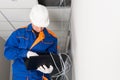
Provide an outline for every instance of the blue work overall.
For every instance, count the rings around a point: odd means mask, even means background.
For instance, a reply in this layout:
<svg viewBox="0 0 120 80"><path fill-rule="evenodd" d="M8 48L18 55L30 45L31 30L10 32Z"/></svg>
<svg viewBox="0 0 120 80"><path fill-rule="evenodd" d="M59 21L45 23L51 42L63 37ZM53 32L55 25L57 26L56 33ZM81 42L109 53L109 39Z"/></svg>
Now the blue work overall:
<svg viewBox="0 0 120 80"><path fill-rule="evenodd" d="M28 71L25 66L24 62L24 58L28 57L27 56L27 52L29 51L32 51L37 53L44 52L51 52L55 54L57 54L57 39L54 33L51 31L45 28L43 29L43 33L41 34L41 32L37 38L36 36L32 29L32 24L30 24L25 28L20 28L13 32L8 39L5 44L4 56L9 60L13 60L14 61L12 65L12 68L13 80L42 80L43 73L39 71L35 70L32 70ZM45 74L43 75L49 79L47 80L50 80L50 78L49 74ZM41 35L43 35L44 33L44 38L43 36L41 38Z"/></svg>

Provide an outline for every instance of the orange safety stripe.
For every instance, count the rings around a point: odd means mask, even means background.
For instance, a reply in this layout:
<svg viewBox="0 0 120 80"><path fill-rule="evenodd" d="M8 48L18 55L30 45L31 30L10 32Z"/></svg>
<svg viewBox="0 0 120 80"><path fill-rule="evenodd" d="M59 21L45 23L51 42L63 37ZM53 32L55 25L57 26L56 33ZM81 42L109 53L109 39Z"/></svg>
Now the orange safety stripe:
<svg viewBox="0 0 120 80"><path fill-rule="evenodd" d="M60 46L57 46L58 51L60 48Z"/></svg>
<svg viewBox="0 0 120 80"><path fill-rule="evenodd" d="M51 30L47 29L48 33L52 35L53 37L57 38L57 35L53 32ZM57 46L58 51L60 48L60 46Z"/></svg>
<svg viewBox="0 0 120 80"><path fill-rule="evenodd" d="M22 26L19 28L17 29L23 28L27 28L27 26Z"/></svg>
<svg viewBox="0 0 120 80"><path fill-rule="evenodd" d="M56 34L50 30L48 29L47 28L48 33L52 35L53 37L57 38Z"/></svg>
<svg viewBox="0 0 120 80"><path fill-rule="evenodd" d="M27 28L27 26L21 26L21 28Z"/></svg>
<svg viewBox="0 0 120 80"><path fill-rule="evenodd" d="M42 76L42 80L48 80L48 78L44 76Z"/></svg>
<svg viewBox="0 0 120 80"><path fill-rule="evenodd" d="M45 38L44 32L42 31L41 31L38 36L37 38L32 45L30 49L31 49L37 44Z"/></svg>

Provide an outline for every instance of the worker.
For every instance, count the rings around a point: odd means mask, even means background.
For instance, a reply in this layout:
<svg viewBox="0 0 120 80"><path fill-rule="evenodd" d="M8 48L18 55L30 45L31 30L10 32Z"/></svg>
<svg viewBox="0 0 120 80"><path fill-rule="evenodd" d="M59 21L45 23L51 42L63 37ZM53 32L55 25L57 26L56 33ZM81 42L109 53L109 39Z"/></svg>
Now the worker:
<svg viewBox="0 0 120 80"><path fill-rule="evenodd" d="M30 58L32 56L38 56L38 53L50 52L54 54L57 54L57 38L54 32L53 32L47 28L49 25L49 14L47 8L45 6L38 4L32 7L34 8L31 9L29 17L30 17L30 24L27 24L29 25L23 28L20 28L14 31L7 40L5 44L4 55L8 60L13 60L12 69L12 80L51 80L50 75L50 74L53 70L53 66L51 64L48 68L46 65L42 65L40 66L35 70L27 70L25 65L24 60L26 58Z"/></svg>

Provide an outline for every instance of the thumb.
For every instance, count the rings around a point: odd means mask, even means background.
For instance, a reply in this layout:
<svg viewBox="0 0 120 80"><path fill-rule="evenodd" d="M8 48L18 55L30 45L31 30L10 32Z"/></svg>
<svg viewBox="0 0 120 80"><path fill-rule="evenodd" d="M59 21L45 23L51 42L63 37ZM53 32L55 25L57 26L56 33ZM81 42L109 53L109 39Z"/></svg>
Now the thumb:
<svg viewBox="0 0 120 80"><path fill-rule="evenodd" d="M54 66L50 65L49 70L52 71L53 71L53 67Z"/></svg>

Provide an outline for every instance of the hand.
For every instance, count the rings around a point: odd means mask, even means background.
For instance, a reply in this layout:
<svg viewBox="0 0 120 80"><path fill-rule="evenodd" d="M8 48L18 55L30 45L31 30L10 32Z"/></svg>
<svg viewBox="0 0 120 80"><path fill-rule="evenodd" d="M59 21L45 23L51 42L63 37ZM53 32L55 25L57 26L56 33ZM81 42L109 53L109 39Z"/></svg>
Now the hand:
<svg viewBox="0 0 120 80"><path fill-rule="evenodd" d="M43 67L41 66L38 67L37 70L42 72L46 74L48 74L52 72L53 70L53 66L51 64L49 68L48 69L46 65L43 65Z"/></svg>
<svg viewBox="0 0 120 80"><path fill-rule="evenodd" d="M36 53L31 51L28 51L27 54L27 58L30 58L32 56L40 56Z"/></svg>

